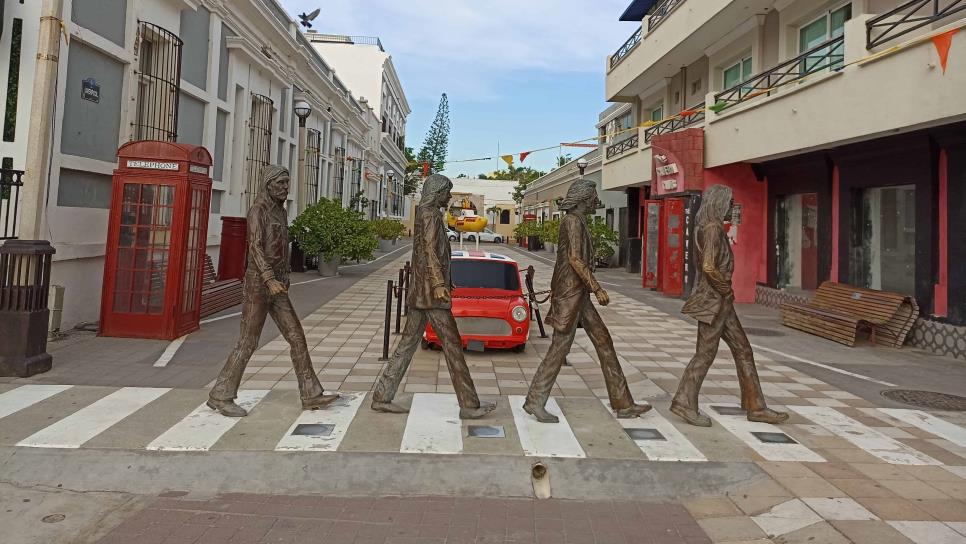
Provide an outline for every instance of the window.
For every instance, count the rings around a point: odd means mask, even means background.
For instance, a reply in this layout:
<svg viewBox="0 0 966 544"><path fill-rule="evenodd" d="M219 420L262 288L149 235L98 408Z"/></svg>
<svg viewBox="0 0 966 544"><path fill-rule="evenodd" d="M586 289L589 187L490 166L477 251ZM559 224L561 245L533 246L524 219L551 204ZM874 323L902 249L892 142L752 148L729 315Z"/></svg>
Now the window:
<svg viewBox="0 0 966 544"><path fill-rule="evenodd" d="M182 40L172 32L151 23L139 22L135 53L138 58L138 67L136 73L138 88L138 102L133 134L134 140L153 140L176 141L181 72L181 62Z"/></svg>
<svg viewBox="0 0 966 544"><path fill-rule="evenodd" d="M663 105L658 105L650 110L650 120L654 122L659 122L663 120L664 114Z"/></svg>
<svg viewBox="0 0 966 544"><path fill-rule="evenodd" d="M335 167L333 183L333 198L338 201L341 202L343 198L343 187L345 175L345 149L341 147L336 147L334 154L334 169Z"/></svg>
<svg viewBox="0 0 966 544"><path fill-rule="evenodd" d="M743 82L751 78L752 74L752 57L747 57L724 69L723 74L723 89L727 90L737 86Z"/></svg>
<svg viewBox="0 0 966 544"><path fill-rule="evenodd" d="M901 186L869 188L861 191L861 198L854 200L853 216L858 220L854 226L851 269L855 271L857 283L861 286L911 295L915 295L916 261L916 234L915 230L916 216L915 212L916 192L914 184Z"/></svg>
<svg viewBox="0 0 966 544"><path fill-rule="evenodd" d="M322 138L319 130L308 128L307 131L307 137L305 165L306 177L305 183L306 191L306 197L305 201L306 205L310 205L315 204L318 200L318 187Z"/></svg>
<svg viewBox="0 0 966 544"><path fill-rule="evenodd" d="M251 206L258 194L260 176L262 167L270 163L270 152L272 128L273 102L269 97L252 93L251 100L251 110L249 122L249 130L248 153L246 160L247 165L247 178L248 205Z"/></svg>
<svg viewBox="0 0 966 544"><path fill-rule="evenodd" d="M459 259L454 259L451 263L452 284L456 287L471 288L486 288L511 291L516 291L520 290L519 273L516 267L511 264L502 262Z"/></svg>
<svg viewBox="0 0 966 544"><path fill-rule="evenodd" d="M500 213L500 224L504 224L506 225L510 224L510 211L508 210L501 210Z"/></svg>
<svg viewBox="0 0 966 544"><path fill-rule="evenodd" d="M799 29L799 53L803 54L833 39L843 36L845 22L851 18L852 14L851 3L837 9L828 11L817 19ZM822 70L826 68L837 69L841 68L844 63L844 43L840 42L830 48L826 47L816 50L802 61L802 72L806 74Z"/></svg>

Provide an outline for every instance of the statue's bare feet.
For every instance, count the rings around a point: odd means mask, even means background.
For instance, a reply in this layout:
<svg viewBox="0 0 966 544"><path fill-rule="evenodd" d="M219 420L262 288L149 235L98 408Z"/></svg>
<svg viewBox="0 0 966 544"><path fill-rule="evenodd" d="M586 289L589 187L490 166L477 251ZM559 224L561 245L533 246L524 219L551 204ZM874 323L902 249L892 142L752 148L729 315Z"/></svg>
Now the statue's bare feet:
<svg viewBox="0 0 966 544"><path fill-rule="evenodd" d="M475 408L460 408L460 419L478 419L491 412L497 407L495 402L481 401L479 407Z"/></svg>
<svg viewBox="0 0 966 544"><path fill-rule="evenodd" d="M315 410L327 407L329 405L341 397L337 394L321 394L312 398L302 400L302 406L303 410Z"/></svg>
<svg viewBox="0 0 966 544"><path fill-rule="evenodd" d="M523 405L524 411L533 416L541 423L558 423L560 418L546 411L545 407L530 403L528 400Z"/></svg>
<svg viewBox="0 0 966 544"><path fill-rule="evenodd" d="M390 402L377 402L373 401L371 405L371 409L378 412L391 413L401 414L409 412L409 409L394 403Z"/></svg>
<svg viewBox="0 0 966 544"><path fill-rule="evenodd" d="M780 412L766 408L755 412L750 412L746 415L748 420L754 422L759 422L773 424L781 423L789 419L789 414L784 412Z"/></svg>
<svg viewBox="0 0 966 544"><path fill-rule="evenodd" d="M209 398L206 404L210 408L218 412L227 417L245 417L248 413L245 409L239 406L232 400L218 400Z"/></svg>
<svg viewBox="0 0 966 544"><path fill-rule="evenodd" d="M691 410L681 405L672 402L670 409L671 412L685 420L688 423L695 426L706 427L711 427L712 423L709 417L697 410Z"/></svg>
<svg viewBox="0 0 966 544"><path fill-rule="evenodd" d="M638 417L651 410L652 406L647 403L639 404L635 403L629 407L617 410L616 411L616 417L620 419L629 419Z"/></svg>

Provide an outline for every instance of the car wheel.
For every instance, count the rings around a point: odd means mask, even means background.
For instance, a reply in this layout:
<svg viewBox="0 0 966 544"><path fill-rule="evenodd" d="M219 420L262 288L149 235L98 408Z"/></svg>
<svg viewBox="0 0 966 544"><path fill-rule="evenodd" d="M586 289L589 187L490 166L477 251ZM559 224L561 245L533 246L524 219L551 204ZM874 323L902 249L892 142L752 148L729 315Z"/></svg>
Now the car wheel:
<svg viewBox="0 0 966 544"><path fill-rule="evenodd" d="M525 342L522 344L518 345L513 348L513 351L517 353L521 353L525 352L526 346Z"/></svg>
<svg viewBox="0 0 966 544"><path fill-rule="evenodd" d="M427 340L423 339L421 341L421 346L423 350L429 350L431 347L430 343Z"/></svg>
<svg viewBox="0 0 966 544"><path fill-rule="evenodd" d="M449 236L449 240L452 241L457 241L458 238L455 236Z"/></svg>
<svg viewBox="0 0 966 544"><path fill-rule="evenodd" d="M494 237L494 243L495 243L499 244L503 242L503 241L500 237L496 237L495 239Z"/></svg>
<svg viewBox="0 0 966 544"><path fill-rule="evenodd" d="M471 235L467 237L467 241L472 242L473 242L477 239L476 238L474 235Z"/></svg>

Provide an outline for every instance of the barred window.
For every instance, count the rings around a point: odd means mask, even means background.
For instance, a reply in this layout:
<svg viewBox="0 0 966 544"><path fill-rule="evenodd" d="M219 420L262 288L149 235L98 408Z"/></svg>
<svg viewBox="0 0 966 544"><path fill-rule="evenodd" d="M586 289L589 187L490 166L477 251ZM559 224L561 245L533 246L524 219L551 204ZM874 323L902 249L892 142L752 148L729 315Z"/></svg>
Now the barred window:
<svg viewBox="0 0 966 544"><path fill-rule="evenodd" d="M135 53L137 57L137 68L135 72L138 88L137 106L132 135L135 140L151 140L176 141L181 72L182 40L175 34L157 25L139 20L135 46Z"/></svg>
<svg viewBox="0 0 966 544"><path fill-rule="evenodd" d="M310 205L314 204L318 201L319 189L320 157L322 139L320 131L311 128L307 130L307 136L305 164L306 178L305 183L306 195L305 204Z"/></svg>
<svg viewBox="0 0 966 544"><path fill-rule="evenodd" d="M335 149L334 162L333 198L341 202L343 197L343 188L346 166L345 164L346 160L345 156L346 152L344 148L340 147Z"/></svg>
<svg viewBox="0 0 966 544"><path fill-rule="evenodd" d="M252 93L251 102L251 110L249 122L249 130L248 153L246 159L248 206L251 206L258 194L260 175L262 167L270 164L270 150L272 135L273 102L271 98L258 94Z"/></svg>

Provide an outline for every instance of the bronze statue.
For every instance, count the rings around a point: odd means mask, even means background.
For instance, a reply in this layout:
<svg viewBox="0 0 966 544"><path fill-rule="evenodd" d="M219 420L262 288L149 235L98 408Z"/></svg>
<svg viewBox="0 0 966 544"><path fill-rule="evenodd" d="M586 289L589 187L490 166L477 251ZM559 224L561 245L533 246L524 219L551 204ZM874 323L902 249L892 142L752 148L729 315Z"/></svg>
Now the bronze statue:
<svg viewBox="0 0 966 544"><path fill-rule="evenodd" d="M324 407L338 399L338 395L326 395L313 369L303 329L288 294L290 267L287 215L284 206L289 190L290 178L288 170L279 166L270 165L262 167L260 192L247 215L248 245L240 337L209 395L208 406L228 417L243 417L248 413L234 402L244 371L256 347L267 315L270 314L291 348L291 356L299 386L303 410L312 410Z"/></svg>
<svg viewBox="0 0 966 544"><path fill-rule="evenodd" d="M544 423L557 423L559 419L545 409L551 389L573 343L579 320L597 350L605 380L611 405L620 419L637 417L651 409L649 404L635 404L618 360L611 335L589 297L592 291L600 304L606 306L609 302L609 296L594 277L594 249L585 214L592 212L597 201L596 185L592 180L580 179L572 184L559 208L567 212L560 222L557 249L557 256L551 283L552 299L546 321L554 330L550 348L535 374L523 407L525 411Z"/></svg>
<svg viewBox="0 0 966 544"><path fill-rule="evenodd" d="M409 312L405 329L390 361L374 387L371 408L376 411L405 414L409 409L392 402L402 379L422 338L427 322L431 324L441 342L449 373L458 399L461 419L477 419L495 409L495 403L480 401L464 357L461 338L451 309L450 244L445 231L441 209L449 203L453 184L449 178L435 173L424 181L420 201L415 211L411 282L407 298Z"/></svg>
<svg viewBox="0 0 966 544"><path fill-rule="evenodd" d="M712 426L710 418L698 410L698 398L700 387L715 359L722 337L734 355L741 395L741 408L747 411L747 419L754 422L780 423L788 419L788 414L769 409L766 405L755 366L753 351L734 308L734 293L732 287L732 276L734 269L734 257L723 223L731 212L732 189L721 185L712 185L705 191L696 219L695 244L698 267L696 287L682 308L682 312L698 320L698 330L696 352L683 374L670 408L672 412L691 424L706 427Z"/></svg>

